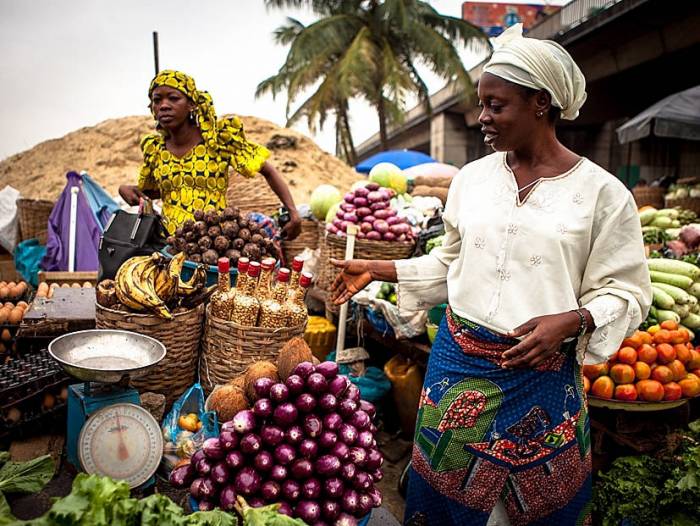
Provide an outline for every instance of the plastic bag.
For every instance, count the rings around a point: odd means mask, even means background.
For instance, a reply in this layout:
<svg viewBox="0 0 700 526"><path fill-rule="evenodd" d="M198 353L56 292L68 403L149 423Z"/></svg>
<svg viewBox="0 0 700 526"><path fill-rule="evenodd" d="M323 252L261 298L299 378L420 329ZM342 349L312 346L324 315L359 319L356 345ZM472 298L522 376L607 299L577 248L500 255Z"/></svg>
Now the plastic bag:
<svg viewBox="0 0 700 526"><path fill-rule="evenodd" d="M195 383L174 403L172 408L163 420L162 429L164 438L166 442L164 446L164 453L182 458L188 458L198 449L207 438L218 436L219 428L217 417L214 411L207 412L204 407L205 397L203 389L199 383Z"/></svg>
<svg viewBox="0 0 700 526"><path fill-rule="evenodd" d="M46 246L40 245L38 239L28 239L18 244L15 249L14 256L15 267L22 276L24 280L31 284L35 289L38 285L38 272L40 268L40 263L46 252Z"/></svg>
<svg viewBox="0 0 700 526"><path fill-rule="evenodd" d="M0 244L7 252L12 253L18 240L18 218L16 201L20 196L20 192L7 184L0 192Z"/></svg>

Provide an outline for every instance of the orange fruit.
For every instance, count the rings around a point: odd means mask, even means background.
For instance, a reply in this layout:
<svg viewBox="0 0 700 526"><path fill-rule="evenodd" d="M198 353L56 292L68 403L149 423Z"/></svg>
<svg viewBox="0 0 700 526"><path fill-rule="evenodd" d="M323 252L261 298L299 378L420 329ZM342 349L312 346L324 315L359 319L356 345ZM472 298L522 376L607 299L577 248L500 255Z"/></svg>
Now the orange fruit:
<svg viewBox="0 0 700 526"><path fill-rule="evenodd" d="M685 344L677 344L673 346L676 351L676 358L684 364L688 363L690 359L691 355L691 351L687 347Z"/></svg>
<svg viewBox="0 0 700 526"><path fill-rule="evenodd" d="M670 382L664 385L663 384L664 393L663 400L669 401L676 400L680 399L682 395L682 388L678 383L674 382Z"/></svg>
<svg viewBox="0 0 700 526"><path fill-rule="evenodd" d="M695 369L700 368L700 353L696 350L694 349L690 351L690 358L688 362L686 363L687 369Z"/></svg>
<svg viewBox="0 0 700 526"><path fill-rule="evenodd" d="M687 398L691 398L697 396L700 392L700 381L696 378L686 378L678 382L681 388L683 396Z"/></svg>
<svg viewBox="0 0 700 526"><path fill-rule="evenodd" d="M643 344L638 351L638 360L644 362L650 365L656 361L658 354L656 348L651 345Z"/></svg>
<svg viewBox="0 0 700 526"><path fill-rule="evenodd" d="M681 333L683 339L681 343L683 343L688 344L690 339L690 335L689 331L685 328L681 327L677 330Z"/></svg>
<svg viewBox="0 0 700 526"><path fill-rule="evenodd" d="M666 343L662 343L655 346L658 354L657 358L657 362L661 364L666 364L671 362L676 359L676 350L670 344Z"/></svg>
<svg viewBox="0 0 700 526"><path fill-rule="evenodd" d="M638 380L644 380L650 378L651 372L651 367L646 363L641 361L637 361L633 366L635 373L635 378Z"/></svg>
<svg viewBox="0 0 700 526"><path fill-rule="evenodd" d="M654 334L654 343L658 345L658 344L669 343L670 341L670 331L665 329L660 329L659 331Z"/></svg>
<svg viewBox="0 0 700 526"><path fill-rule="evenodd" d="M676 359L669 363L667 366L672 372L674 381L678 381L686 377L687 373L686 368L680 360Z"/></svg>
<svg viewBox="0 0 700 526"><path fill-rule="evenodd" d="M587 376L583 376L583 382L584 392L587 393L590 391L591 383Z"/></svg>
<svg viewBox="0 0 700 526"><path fill-rule="evenodd" d="M608 365L605 361L604 363L591 365L583 365L583 374L590 380L594 380L600 376L608 374Z"/></svg>
<svg viewBox="0 0 700 526"><path fill-rule="evenodd" d="M626 346L628 347L622 347L618 352L617 360L618 362L630 365L634 364L638 360L637 352L634 348Z"/></svg>
<svg viewBox="0 0 700 526"><path fill-rule="evenodd" d="M692 372L691 373L687 373L686 378L694 379L695 380L700 381L700 376Z"/></svg>
<svg viewBox="0 0 700 526"><path fill-rule="evenodd" d="M660 324L662 329L665 329L670 331L673 330L677 330L679 325L676 321L671 320L667 320L665 321L664 321Z"/></svg>
<svg viewBox="0 0 700 526"><path fill-rule="evenodd" d="M652 340L653 342L653 337L657 332L661 330L661 329L660 325L656 324L655 325L648 327L646 332L650 334L652 336Z"/></svg>
<svg viewBox="0 0 700 526"><path fill-rule="evenodd" d="M602 398L611 399L613 396L614 388L614 384L611 378L607 376L600 376L592 383L590 392L595 396Z"/></svg>
<svg viewBox="0 0 700 526"><path fill-rule="evenodd" d="M653 343L653 335L646 331L640 331L640 336L642 340L642 344L646 344L649 345Z"/></svg>
<svg viewBox="0 0 700 526"><path fill-rule="evenodd" d="M633 368L627 364L620 363L613 365L610 369L610 376L616 384L626 384L634 382L635 376L635 372Z"/></svg>
<svg viewBox="0 0 700 526"><path fill-rule="evenodd" d="M643 343L642 338L639 331L635 331L635 333L630 337L624 339L621 345L623 347L631 347L635 349L639 348Z"/></svg>
<svg viewBox="0 0 700 526"><path fill-rule="evenodd" d="M671 330L673 331L669 331L669 337L670 343L675 344L679 344L684 343L687 341L686 336L684 333L679 330Z"/></svg>
<svg viewBox="0 0 700 526"><path fill-rule="evenodd" d="M614 398L621 400L637 400L638 396L637 390L633 384L622 384L616 386L614 392Z"/></svg>
<svg viewBox="0 0 700 526"><path fill-rule="evenodd" d="M639 399L646 401L659 401L663 399L664 395L664 387L660 382L653 380L642 380L636 383L636 389L638 393Z"/></svg>
<svg viewBox="0 0 700 526"><path fill-rule="evenodd" d="M672 370L668 367L664 365L660 365L653 369L651 373L651 379L655 380L663 384L673 381L674 376Z"/></svg>

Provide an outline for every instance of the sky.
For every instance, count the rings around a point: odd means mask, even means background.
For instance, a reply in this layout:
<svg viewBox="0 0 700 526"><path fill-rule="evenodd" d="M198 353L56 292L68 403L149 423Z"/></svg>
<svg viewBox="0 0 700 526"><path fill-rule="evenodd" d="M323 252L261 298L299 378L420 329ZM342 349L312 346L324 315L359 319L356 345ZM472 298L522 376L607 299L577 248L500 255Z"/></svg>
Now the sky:
<svg viewBox="0 0 700 526"><path fill-rule="evenodd" d="M284 126L286 96L254 98L255 88L260 81L276 73L285 60L287 48L274 44L272 33L289 15L307 24L314 20L313 14L304 10L267 10L262 0L0 0L0 102L0 159L28 149L41 142L111 118L147 114L147 88L154 74L152 31L158 31L161 69L179 69L193 76L199 89L210 91L218 114L254 115ZM378 131L376 112L365 104L353 102L350 108L351 125L356 145ZM313 138L325 151L334 152L335 140L333 121L329 121ZM462 0L436 0L428 2L443 14L460 17ZM430 91L437 91L445 82L423 69ZM468 68L480 60L466 50L461 55ZM308 134L304 123L294 127ZM510 3L528 3L524 0L515 0Z"/></svg>

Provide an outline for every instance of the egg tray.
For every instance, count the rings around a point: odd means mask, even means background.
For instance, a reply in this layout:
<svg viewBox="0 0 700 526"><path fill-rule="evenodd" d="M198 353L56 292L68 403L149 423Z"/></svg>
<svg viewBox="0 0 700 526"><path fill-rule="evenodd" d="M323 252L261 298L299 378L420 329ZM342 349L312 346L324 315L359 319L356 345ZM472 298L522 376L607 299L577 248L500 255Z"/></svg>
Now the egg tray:
<svg viewBox="0 0 700 526"><path fill-rule="evenodd" d="M55 360L50 357L47 350L43 350L11 359L8 363L0 366L0 409L4 410L33 398L39 399L39 406L41 402L41 395L48 389L57 388L63 384L67 385L70 378Z"/></svg>
<svg viewBox="0 0 700 526"><path fill-rule="evenodd" d="M67 402L58 402L55 406L48 410L40 410L24 413L19 421L11 424L0 418L0 447L7 448L9 440L15 440L37 435L49 433L57 433L61 434L65 432Z"/></svg>

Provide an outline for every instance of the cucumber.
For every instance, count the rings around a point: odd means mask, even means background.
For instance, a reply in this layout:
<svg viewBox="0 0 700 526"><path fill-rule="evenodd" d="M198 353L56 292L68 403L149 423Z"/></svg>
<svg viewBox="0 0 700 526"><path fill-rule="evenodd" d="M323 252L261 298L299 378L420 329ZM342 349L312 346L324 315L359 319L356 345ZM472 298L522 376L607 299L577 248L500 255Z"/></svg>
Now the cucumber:
<svg viewBox="0 0 700 526"><path fill-rule="evenodd" d="M690 313L687 317L682 319L682 323L684 326L694 330L700 329L700 315Z"/></svg>
<svg viewBox="0 0 700 526"><path fill-rule="evenodd" d="M673 221L670 217L657 215L654 219L649 225L665 229L666 228L672 228L673 224Z"/></svg>
<svg viewBox="0 0 700 526"><path fill-rule="evenodd" d="M688 293L697 298L700 298L700 282L694 282L688 290Z"/></svg>
<svg viewBox="0 0 700 526"><path fill-rule="evenodd" d="M691 308L690 304L681 305L677 304L676 303L672 309L672 310L682 319L689 315L691 312Z"/></svg>
<svg viewBox="0 0 700 526"><path fill-rule="evenodd" d="M672 309L675 304L674 299L669 294L662 290L655 288L652 284L653 300L653 304L659 308L664 309Z"/></svg>
<svg viewBox="0 0 700 526"><path fill-rule="evenodd" d="M694 314L700 314L700 304L694 304L696 305L691 305L690 312Z"/></svg>
<svg viewBox="0 0 700 526"><path fill-rule="evenodd" d="M699 302L698 301L697 297L696 297L691 294L689 294L690 300L689 304L692 306L697 306Z"/></svg>
<svg viewBox="0 0 700 526"><path fill-rule="evenodd" d="M648 209L639 213L640 222L643 227L651 223L655 219L657 212L655 209Z"/></svg>
<svg viewBox="0 0 700 526"><path fill-rule="evenodd" d="M653 305L651 305L650 308L649 313L649 317L656 319L657 319L657 308Z"/></svg>
<svg viewBox="0 0 700 526"><path fill-rule="evenodd" d="M695 265L681 261L673 260L662 258L657 258L655 259L648 259L647 262L650 270L687 276L695 280L700 280L700 269Z"/></svg>
<svg viewBox="0 0 700 526"><path fill-rule="evenodd" d="M661 209L657 211L657 215L668 217L673 220L678 218L680 214L680 213L677 209L673 208L664 208L666 209Z"/></svg>
<svg viewBox="0 0 700 526"><path fill-rule="evenodd" d="M656 271L650 271L651 281L655 283L665 283L686 290L693 284L693 280L686 276Z"/></svg>
<svg viewBox="0 0 700 526"><path fill-rule="evenodd" d="M653 283L652 287L665 291L667 293L674 299L675 303L686 304L690 302L689 295L682 289L678 287L664 283Z"/></svg>
<svg viewBox="0 0 700 526"><path fill-rule="evenodd" d="M677 322L675 323L680 323L681 319L676 313L671 310L667 310L657 309L657 319L659 323L670 320ZM700 322L700 316L698 321Z"/></svg>

